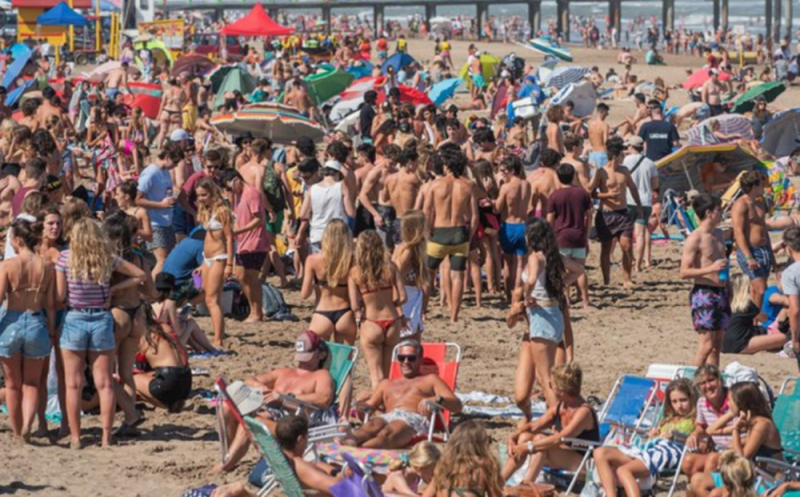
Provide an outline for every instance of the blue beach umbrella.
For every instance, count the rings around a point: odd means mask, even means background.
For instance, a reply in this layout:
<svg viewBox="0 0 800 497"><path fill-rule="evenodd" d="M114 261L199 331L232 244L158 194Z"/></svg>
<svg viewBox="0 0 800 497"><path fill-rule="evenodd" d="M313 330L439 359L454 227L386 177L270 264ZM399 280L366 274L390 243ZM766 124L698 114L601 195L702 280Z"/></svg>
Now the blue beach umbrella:
<svg viewBox="0 0 800 497"><path fill-rule="evenodd" d="M398 52L394 54L390 57L382 64L381 69L384 74L386 73L389 67L392 67L395 73L396 73L403 67L416 62L414 58L407 54Z"/></svg>
<svg viewBox="0 0 800 497"><path fill-rule="evenodd" d="M7 89L11 89L15 81L21 74L29 60L32 53L29 47L23 43L16 43L9 48L14 61L8 66L1 82L0 83Z"/></svg>
<svg viewBox="0 0 800 497"><path fill-rule="evenodd" d="M374 68L373 64L367 61L360 61L358 65L353 65L347 68L347 72L354 75L355 79L359 79L371 76Z"/></svg>
<svg viewBox="0 0 800 497"><path fill-rule="evenodd" d="M460 78L450 78L435 84L428 93L428 97L437 107L443 104L445 101L453 96L456 90L463 80Z"/></svg>

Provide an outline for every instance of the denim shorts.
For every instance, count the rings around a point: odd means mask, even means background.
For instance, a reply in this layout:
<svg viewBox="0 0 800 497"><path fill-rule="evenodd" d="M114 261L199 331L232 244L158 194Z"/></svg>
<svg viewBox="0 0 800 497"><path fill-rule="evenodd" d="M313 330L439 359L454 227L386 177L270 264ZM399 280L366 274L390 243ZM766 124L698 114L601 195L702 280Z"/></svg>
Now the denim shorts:
<svg viewBox="0 0 800 497"><path fill-rule="evenodd" d="M169 251L176 246L176 238L175 233L172 227L157 226L153 225L152 228L153 236L153 240L147 243L147 247L150 251L157 249L166 249Z"/></svg>
<svg viewBox="0 0 800 497"><path fill-rule="evenodd" d="M110 311L103 309L70 309L66 314L59 344L61 348L72 351L86 351L101 352L115 349L114 321Z"/></svg>
<svg viewBox="0 0 800 497"><path fill-rule="evenodd" d="M544 307L538 306L528 309L529 323L529 337L532 339L543 339L557 344L563 341L564 337L564 322L563 313L558 305Z"/></svg>
<svg viewBox="0 0 800 497"><path fill-rule="evenodd" d="M21 352L24 357L28 358L39 359L49 356L51 347L50 339L43 312L30 312L10 311L3 309L0 313L0 357L9 358Z"/></svg>

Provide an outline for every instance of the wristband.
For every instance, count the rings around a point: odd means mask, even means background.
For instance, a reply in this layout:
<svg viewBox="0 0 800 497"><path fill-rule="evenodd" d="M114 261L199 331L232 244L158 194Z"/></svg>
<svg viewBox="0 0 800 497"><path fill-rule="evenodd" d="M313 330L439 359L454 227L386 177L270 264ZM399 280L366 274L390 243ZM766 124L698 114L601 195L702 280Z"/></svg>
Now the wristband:
<svg viewBox="0 0 800 497"><path fill-rule="evenodd" d="M526 444L527 448L529 454L534 454L536 451L536 449L532 441L528 441Z"/></svg>

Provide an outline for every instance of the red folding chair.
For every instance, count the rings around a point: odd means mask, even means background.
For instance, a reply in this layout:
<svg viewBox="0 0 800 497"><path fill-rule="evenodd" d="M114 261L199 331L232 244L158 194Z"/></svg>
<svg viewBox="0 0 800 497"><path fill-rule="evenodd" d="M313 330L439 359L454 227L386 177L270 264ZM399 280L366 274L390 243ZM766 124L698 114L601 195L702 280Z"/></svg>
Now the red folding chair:
<svg viewBox="0 0 800 497"><path fill-rule="evenodd" d="M421 367L421 375L435 374L446 383L454 393L456 389L456 382L461 359L461 349L459 345L451 342L445 343L422 343L423 353L423 363ZM434 403L434 408L431 414L430 427L427 440L432 441L436 440L446 442L450 436L449 427L451 419L451 412ZM397 363L398 346L393 351L389 379L398 379L402 378L399 361ZM417 436L411 443L417 443L425 438ZM443 434L441 437L433 437L436 432Z"/></svg>

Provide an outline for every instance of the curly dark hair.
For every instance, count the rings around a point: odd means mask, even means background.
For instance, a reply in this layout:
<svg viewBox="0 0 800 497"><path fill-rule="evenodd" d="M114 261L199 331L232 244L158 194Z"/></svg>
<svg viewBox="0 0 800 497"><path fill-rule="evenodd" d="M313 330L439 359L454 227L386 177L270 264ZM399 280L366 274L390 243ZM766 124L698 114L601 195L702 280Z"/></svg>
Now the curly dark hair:
<svg viewBox="0 0 800 497"><path fill-rule="evenodd" d="M556 300L562 310L566 308L565 287L564 283L565 269L558 247L554 231L550 224L539 218L534 218L527 223L526 236L528 247L532 252L542 252L545 257L545 287L549 295Z"/></svg>

